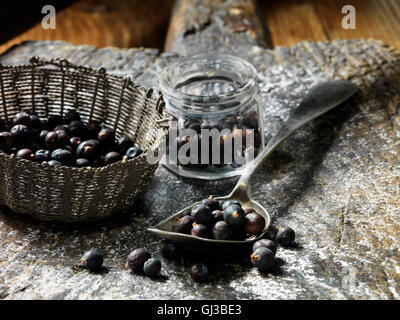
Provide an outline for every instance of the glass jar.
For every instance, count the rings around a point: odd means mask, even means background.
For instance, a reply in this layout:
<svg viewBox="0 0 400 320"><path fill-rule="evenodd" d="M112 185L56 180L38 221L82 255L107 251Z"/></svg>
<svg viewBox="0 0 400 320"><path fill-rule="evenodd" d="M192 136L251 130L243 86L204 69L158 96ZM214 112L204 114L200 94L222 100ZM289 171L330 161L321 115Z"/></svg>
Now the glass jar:
<svg viewBox="0 0 400 320"><path fill-rule="evenodd" d="M250 63L237 57L225 54L202 54L176 60L162 71L159 78L160 89L163 94L167 112L172 116L173 120L170 128L166 152L162 162L165 166L179 175L186 177L212 180L239 175L264 146L263 125L260 106L259 89L256 83L256 70Z"/></svg>

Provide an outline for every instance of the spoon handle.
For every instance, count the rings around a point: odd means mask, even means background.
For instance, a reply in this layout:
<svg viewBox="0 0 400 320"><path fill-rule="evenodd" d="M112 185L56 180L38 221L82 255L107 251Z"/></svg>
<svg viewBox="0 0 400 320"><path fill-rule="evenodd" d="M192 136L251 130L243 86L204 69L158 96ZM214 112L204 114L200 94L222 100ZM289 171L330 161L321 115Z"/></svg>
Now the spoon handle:
<svg viewBox="0 0 400 320"><path fill-rule="evenodd" d="M293 133L311 121L335 107L349 98L358 90L358 86L350 81L344 80L329 80L321 83L311 88L299 105L292 113L289 119L278 132L268 143L262 151L247 168L242 175L234 190L241 186L247 185L248 191L250 191L249 181L252 175L262 164L275 149Z"/></svg>

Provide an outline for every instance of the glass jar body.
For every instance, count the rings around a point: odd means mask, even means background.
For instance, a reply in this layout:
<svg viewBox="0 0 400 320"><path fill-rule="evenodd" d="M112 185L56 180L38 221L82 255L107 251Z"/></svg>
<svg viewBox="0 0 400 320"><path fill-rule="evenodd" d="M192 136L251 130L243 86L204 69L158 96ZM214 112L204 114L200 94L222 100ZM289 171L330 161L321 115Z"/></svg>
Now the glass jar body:
<svg viewBox="0 0 400 320"><path fill-rule="evenodd" d="M179 175L186 177L212 180L240 175L253 158L263 149L264 143L263 125L258 86L255 82L255 70L249 63L238 58L227 55L200 55L178 61L164 69L160 77L160 85L166 104L166 110L172 117L171 129L169 133L167 148L162 163L168 168Z"/></svg>

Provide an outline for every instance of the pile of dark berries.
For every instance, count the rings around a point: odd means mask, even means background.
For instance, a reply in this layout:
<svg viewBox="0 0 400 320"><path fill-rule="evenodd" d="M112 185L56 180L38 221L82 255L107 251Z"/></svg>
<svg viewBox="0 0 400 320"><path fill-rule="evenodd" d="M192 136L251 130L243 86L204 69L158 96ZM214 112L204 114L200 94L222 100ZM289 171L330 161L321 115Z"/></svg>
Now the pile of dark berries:
<svg viewBox="0 0 400 320"><path fill-rule="evenodd" d="M4 120L0 119L0 150L8 154L14 154L20 158L41 163L46 162L51 165L60 166L89 167L102 167L124 159L132 159L140 155L144 151L133 141L125 136L117 139L114 131L102 126L99 122L93 121L86 123L82 121L79 113L74 111L67 112L64 117L52 115L45 119L40 119L36 113L32 112L18 112L7 124Z"/></svg>
<svg viewBox="0 0 400 320"><path fill-rule="evenodd" d="M161 268L161 261L157 258L152 258L150 252L145 248L137 248L128 255L126 263L126 267L130 269L136 273L144 273L146 276L154 278L160 276Z"/></svg>
<svg viewBox="0 0 400 320"><path fill-rule="evenodd" d="M209 224L193 223L192 229L179 227L180 230L189 229L189 233L198 236L208 237L212 236L216 239L227 239L227 235L232 236L238 223L233 216L234 208L228 209L233 206L241 207L236 201L217 201L211 195L208 199L204 199L199 205L200 211L196 209L193 215L193 210L185 213L177 225L183 224L181 220L190 218L190 220L199 219L203 222L207 222ZM275 265L275 257L277 250L277 243L284 247L293 247L295 244L295 233L293 229L289 227L285 227L278 230L274 241L267 239L263 239L256 241L253 245L250 257L251 263L261 272L269 272ZM128 255L126 262L126 267L136 273L145 275L152 278L156 278L161 276L162 265L160 259L152 257L149 251L145 248L137 248ZM103 257L96 249L91 249L83 254L81 261L81 266L91 271L99 271L103 263ZM264 229L265 223L262 229L260 222L253 222L260 220L254 215L255 211L247 210L247 214L243 220L240 234L245 234L249 235L256 231L260 232ZM169 259L176 259L182 257L182 247L178 244L163 239L160 246L160 251L163 257ZM190 266L189 273L192 279L197 282L202 282L207 281L209 274L208 268L202 263L195 263ZM211 207L217 210L224 209L221 220L221 214L216 214L209 218L204 213L204 207ZM226 211L229 213L227 221L223 219ZM218 221L210 224L211 219L217 219L218 216Z"/></svg>
<svg viewBox="0 0 400 320"><path fill-rule="evenodd" d="M232 200L223 201L214 199L214 197L210 196L194 206L190 211L185 211L172 228L173 232L188 234L199 237L220 240L242 240L250 236L261 234L265 227L265 219L252 208L243 209L241 205L238 201Z"/></svg>
<svg viewBox="0 0 400 320"><path fill-rule="evenodd" d="M216 168L223 168L229 166L234 168L242 166L241 165L234 163L234 156L233 149L234 141L232 138L230 150L232 150L231 161L224 159L224 151L227 135L221 135L220 141L214 141L210 139L209 144L210 148L209 157L209 164L202 164L201 159L202 159L201 150L202 139L201 130L206 129L211 130L216 129L220 132L225 129L229 130L233 139L237 136L242 136L242 145L240 151L242 156L246 156L250 148L254 148L254 155L256 156L261 146L261 135L258 120L259 114L255 111L251 111L241 116L229 115L217 122L211 121L208 119L198 120L191 118L180 117L176 119L177 123L178 136L176 142L178 150L185 144L193 139L197 141L199 148L198 153L195 155L190 154L190 149L187 150L186 155L191 158L195 157L198 164L191 164L193 163L184 164L178 161L179 165L185 168L204 169L213 166ZM254 141L252 146L246 145L246 139L249 134L249 129L254 131ZM213 154L211 153L216 150L220 150L220 162L212 165ZM179 132L189 129L196 131L196 136L186 136ZM218 144L221 148L214 148L214 144ZM167 148L168 153L169 148Z"/></svg>

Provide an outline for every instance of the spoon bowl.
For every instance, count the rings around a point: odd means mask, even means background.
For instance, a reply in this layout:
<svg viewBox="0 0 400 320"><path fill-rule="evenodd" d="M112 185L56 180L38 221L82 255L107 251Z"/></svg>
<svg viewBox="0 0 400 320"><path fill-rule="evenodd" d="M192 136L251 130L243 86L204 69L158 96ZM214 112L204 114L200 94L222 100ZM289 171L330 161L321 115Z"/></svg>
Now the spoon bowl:
<svg viewBox="0 0 400 320"><path fill-rule="evenodd" d="M322 82L311 88L297 108L294 109L289 119L269 142L259 155L250 163L246 167L239 180L233 190L228 196L214 198L217 200L236 200L241 204L244 209L249 208L253 208L256 212L264 217L266 224L264 229L259 235L250 237L243 240L218 240L198 237L186 234L177 233L172 231L172 227L183 214L187 210L192 208L197 202L187 207L168 218L162 221L155 226L147 229L154 234L174 242L182 242L188 244L240 245L253 242L263 237L267 230L270 224L270 217L266 209L253 199L251 195L251 176L261 165L277 147L281 144L291 135L306 124L337 106L352 96L358 89L358 85L346 80L331 80Z"/></svg>
<svg viewBox="0 0 400 320"><path fill-rule="evenodd" d="M220 240L198 237L187 234L178 233L171 231L173 226L177 223L177 219L183 216L184 212L189 209L190 209L198 203L192 204L169 217L163 220L153 227L147 229L155 235L163 238L170 241L175 242L187 244L212 244L235 245L241 245L254 242L262 237L268 229L270 224L270 216L265 208L257 202L253 200L252 201L242 205L244 209L248 208L252 208L265 219L265 226L262 232L258 235L249 237L243 240ZM215 197L216 200L227 200L232 199L227 197Z"/></svg>

